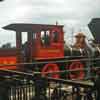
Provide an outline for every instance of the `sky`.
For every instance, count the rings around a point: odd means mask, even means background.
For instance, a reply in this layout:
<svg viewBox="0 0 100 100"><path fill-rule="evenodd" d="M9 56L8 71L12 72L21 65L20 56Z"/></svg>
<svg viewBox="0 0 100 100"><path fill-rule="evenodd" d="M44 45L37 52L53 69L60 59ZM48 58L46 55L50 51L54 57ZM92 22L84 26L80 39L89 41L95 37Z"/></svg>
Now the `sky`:
<svg viewBox="0 0 100 100"><path fill-rule="evenodd" d="M2 2L0 2L0 45L4 44L8 42L15 43L15 36L14 32L10 31L3 30L2 27L8 24L15 23L26 23L43 24L55 24L57 20L58 24L64 25L65 39L66 41L71 43L73 34L79 31L83 31L86 35L89 40L90 38L91 40L92 36L87 26L87 25L91 20L91 19L96 17L100 17L100 10L99 12L100 6L100 0L5 0Z"/></svg>

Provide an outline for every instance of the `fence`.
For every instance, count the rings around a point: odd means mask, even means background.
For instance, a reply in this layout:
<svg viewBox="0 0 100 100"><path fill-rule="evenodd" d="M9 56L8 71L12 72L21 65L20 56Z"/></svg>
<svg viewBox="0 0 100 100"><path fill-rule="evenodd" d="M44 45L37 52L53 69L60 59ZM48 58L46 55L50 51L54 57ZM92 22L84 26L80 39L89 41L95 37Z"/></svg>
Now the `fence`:
<svg viewBox="0 0 100 100"><path fill-rule="evenodd" d="M87 79L85 80L76 80L60 79L56 79L48 77L40 76L41 72L28 73L16 71L2 69L1 71L0 69L0 100L96 100L96 92L91 91L92 86L93 88L93 83L94 82L90 81L89 76L85 78ZM91 72L89 71L92 69L88 68L85 68L87 69L81 69L69 70L65 70L58 72L47 72L47 74L63 73L67 73L77 71L83 70ZM86 61L88 59L82 59ZM100 59L95 59L99 61ZM34 64L39 64L38 62ZM61 62L65 62L64 60ZM44 62L40 62L41 65L41 63L43 63ZM27 63L25 63L26 65L27 65ZM97 70L99 68L98 66ZM93 58L92 60L94 60ZM28 66L29 64L28 62ZM90 59L89 60L90 62Z"/></svg>
<svg viewBox="0 0 100 100"><path fill-rule="evenodd" d="M46 77L42 77L39 75L37 75L33 77L29 78L31 76L27 74L28 76L22 79L22 77L17 76L16 78L14 77L13 79L6 77L7 78L2 80L2 84L0 84L0 100L96 100L95 97L95 92L91 92L91 88L93 87L93 83L91 82L86 83L86 80L85 82L83 81L71 80L57 79Z"/></svg>

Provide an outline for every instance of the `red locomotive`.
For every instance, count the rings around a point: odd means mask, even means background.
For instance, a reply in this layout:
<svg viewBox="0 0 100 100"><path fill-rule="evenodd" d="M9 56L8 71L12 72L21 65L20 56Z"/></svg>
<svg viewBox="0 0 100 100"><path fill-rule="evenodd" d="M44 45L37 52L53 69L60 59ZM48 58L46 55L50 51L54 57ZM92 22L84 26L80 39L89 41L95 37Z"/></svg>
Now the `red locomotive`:
<svg viewBox="0 0 100 100"><path fill-rule="evenodd" d="M38 68L38 71L42 72L43 75L45 75L45 72L52 72L64 70L80 68L84 68L86 67L84 62L79 61L80 57L87 57L87 53L85 51L84 46L87 44L83 43L85 36L84 37L80 39L80 42L81 44L76 44L70 48L65 48L64 43L64 37L63 26L61 25L51 25L33 24L27 24L18 23L14 24L11 24L4 27L3 28L7 30L16 31L16 48L4 49L0 49L0 64L13 64L30 63L49 62L51 63L43 63L35 65L34 64L30 66L30 65L25 66L27 65L6 66L0 67L1 68L3 68L15 70L20 69L20 70L24 69L25 71L32 70L37 70ZM85 73L82 69L80 72L81 73L73 73L68 76L71 78L76 78L83 79L85 75ZM24 44L22 44L22 32L27 32L27 42ZM61 76L58 74L53 74L52 77L58 78ZM70 62L67 61L72 59L76 60L78 61ZM79 38L83 35L81 33L75 38ZM81 45L82 43L84 45L82 48ZM98 50L94 50L97 51L98 53ZM77 40L78 41L79 39ZM80 48L77 48L78 47Z"/></svg>

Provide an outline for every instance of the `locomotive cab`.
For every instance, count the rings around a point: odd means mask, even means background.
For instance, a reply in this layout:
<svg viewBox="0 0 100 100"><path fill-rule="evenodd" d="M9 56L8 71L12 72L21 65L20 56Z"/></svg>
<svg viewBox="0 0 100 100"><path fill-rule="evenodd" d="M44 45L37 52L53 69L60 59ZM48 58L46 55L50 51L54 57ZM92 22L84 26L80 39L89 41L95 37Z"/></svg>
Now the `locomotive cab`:
<svg viewBox="0 0 100 100"><path fill-rule="evenodd" d="M63 26L61 25L49 25L33 24L25 24L19 23L21 24L16 23L18 24L11 24L4 27L3 28L7 30L17 31L16 32L16 44L17 54L16 52L17 59L17 63L26 62L31 62L36 59L36 60L45 59L59 58L64 57L64 44L63 39L64 41L63 36L64 38L63 30ZM22 32L27 32L27 40L23 45L22 43Z"/></svg>

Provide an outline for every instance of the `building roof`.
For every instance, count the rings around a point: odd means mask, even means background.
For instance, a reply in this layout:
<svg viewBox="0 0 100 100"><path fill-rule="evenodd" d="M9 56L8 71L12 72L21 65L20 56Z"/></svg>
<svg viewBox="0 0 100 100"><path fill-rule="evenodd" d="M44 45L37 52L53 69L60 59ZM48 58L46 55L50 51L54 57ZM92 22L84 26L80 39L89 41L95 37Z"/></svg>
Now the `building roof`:
<svg viewBox="0 0 100 100"><path fill-rule="evenodd" d="M100 43L100 18L94 18L94 20L93 18L89 24L88 23L89 28L91 31L94 37L96 42L99 43Z"/></svg>

